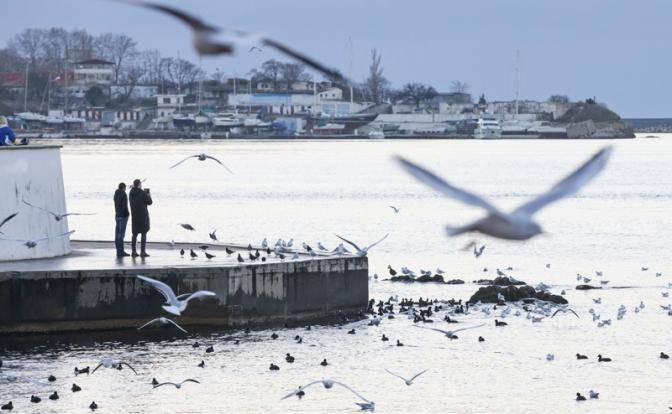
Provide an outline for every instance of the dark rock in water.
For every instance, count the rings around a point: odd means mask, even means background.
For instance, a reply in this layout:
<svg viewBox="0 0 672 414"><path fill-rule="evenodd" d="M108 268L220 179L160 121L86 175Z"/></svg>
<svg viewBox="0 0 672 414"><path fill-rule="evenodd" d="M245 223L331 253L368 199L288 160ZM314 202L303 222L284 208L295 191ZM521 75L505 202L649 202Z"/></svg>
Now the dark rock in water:
<svg viewBox="0 0 672 414"><path fill-rule="evenodd" d="M444 283L444 279L441 275L437 275L431 276L424 275L417 278L416 277L416 281L422 283L433 282L440 283Z"/></svg>
<svg viewBox="0 0 672 414"><path fill-rule="evenodd" d="M405 275L400 275L392 277L389 280L392 282L399 282L412 283L416 282L421 283L427 283L431 282L436 283L459 284L463 284L464 281L457 279L451 280L445 283L443 276L436 274L438 275L429 276L425 275L415 278Z"/></svg>
<svg viewBox="0 0 672 414"><path fill-rule="evenodd" d="M566 299L558 295L553 295L549 293L540 291L536 291L533 287L526 285L518 287L514 286L493 286L480 287L477 292L469 299L469 303L475 303L479 301L483 303L502 303L497 295L501 294L506 302L513 301L519 301L534 298L559 304L564 304L568 303Z"/></svg>
<svg viewBox="0 0 672 414"><path fill-rule="evenodd" d="M447 281L444 283L452 285L463 284L465 283L465 281L460 279L454 279Z"/></svg>
<svg viewBox="0 0 672 414"><path fill-rule="evenodd" d="M581 285L577 285L576 287L576 290L589 290L598 289L602 289L601 287L597 286L593 286L585 284Z"/></svg>
<svg viewBox="0 0 672 414"><path fill-rule="evenodd" d="M481 279L474 281L475 284L484 285L509 286L516 285L526 285L526 283L522 281L515 281L506 276L502 276L500 277L496 277L494 280L490 279Z"/></svg>
<svg viewBox="0 0 672 414"><path fill-rule="evenodd" d="M409 276L405 275L401 275L399 276L395 276L390 278L389 280L392 282L400 282L411 283L415 282L415 279Z"/></svg>
<svg viewBox="0 0 672 414"><path fill-rule="evenodd" d="M491 285L493 284L493 280L489 279L479 279L473 281L474 284L483 285Z"/></svg>

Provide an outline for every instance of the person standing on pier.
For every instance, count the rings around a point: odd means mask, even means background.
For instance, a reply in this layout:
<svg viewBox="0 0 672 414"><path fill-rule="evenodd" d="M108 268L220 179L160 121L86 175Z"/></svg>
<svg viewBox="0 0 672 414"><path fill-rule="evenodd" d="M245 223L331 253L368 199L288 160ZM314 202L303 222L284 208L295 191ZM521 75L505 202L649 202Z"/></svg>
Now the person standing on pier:
<svg viewBox="0 0 672 414"><path fill-rule="evenodd" d="M115 220L116 224L115 231L115 245L117 253L117 258L129 256L129 254L124 251L124 241L128 219L130 215L128 205L128 198L126 194L126 185L122 181L119 185L114 195L115 215Z"/></svg>
<svg viewBox="0 0 672 414"><path fill-rule="evenodd" d="M141 181L137 178L133 183L133 188L129 191L129 196L132 219L132 257L138 257L136 246L138 233L141 235L141 252L139 256L143 257L150 257L146 252L146 234L150 229L150 221L147 207L153 203L149 189L143 190Z"/></svg>
<svg viewBox="0 0 672 414"><path fill-rule="evenodd" d="M0 116L0 146L12 145L16 142L16 137L13 131L8 124L7 118L3 116Z"/></svg>

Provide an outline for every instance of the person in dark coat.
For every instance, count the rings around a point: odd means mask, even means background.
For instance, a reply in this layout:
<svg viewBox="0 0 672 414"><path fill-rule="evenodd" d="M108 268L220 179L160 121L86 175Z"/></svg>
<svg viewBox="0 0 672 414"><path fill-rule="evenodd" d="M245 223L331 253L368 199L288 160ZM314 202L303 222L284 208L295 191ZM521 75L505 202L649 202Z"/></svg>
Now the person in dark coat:
<svg viewBox="0 0 672 414"><path fill-rule="evenodd" d="M128 198L126 194L126 184L121 182L114 194L115 216L116 227L115 228L115 245L117 253L117 258L129 256L129 254L124 251L124 241L128 219L130 214L128 207Z"/></svg>
<svg viewBox="0 0 672 414"><path fill-rule="evenodd" d="M141 234L141 257L150 257L146 252L146 234L150 229L150 221L147 206L152 205L152 200L149 189L143 190L141 181L137 178L133 183L133 187L129 193L129 197L132 220L132 256L137 257L136 243L138 234Z"/></svg>

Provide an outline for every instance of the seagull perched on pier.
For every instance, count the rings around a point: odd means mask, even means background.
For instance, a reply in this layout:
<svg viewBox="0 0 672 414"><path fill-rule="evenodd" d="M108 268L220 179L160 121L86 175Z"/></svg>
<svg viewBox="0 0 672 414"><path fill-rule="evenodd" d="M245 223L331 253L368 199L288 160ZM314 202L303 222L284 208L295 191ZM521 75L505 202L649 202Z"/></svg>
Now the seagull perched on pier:
<svg viewBox="0 0 672 414"><path fill-rule="evenodd" d="M350 241L338 235L336 235L336 237L353 246L357 251L356 250L356 255L361 257L366 256L369 250L386 239L389 235L389 233L384 236L384 237L370 245L363 248L359 248L357 245Z"/></svg>
<svg viewBox="0 0 672 414"><path fill-rule="evenodd" d="M436 328L432 328L416 325L412 325L418 328L426 329L436 331L442 333L447 337L450 339L458 339L457 335L454 335L458 332L471 329L477 328L486 325L484 324L481 324L473 326L469 327L466 327L454 330L444 330Z"/></svg>
<svg viewBox="0 0 672 414"><path fill-rule="evenodd" d="M68 237L76 231L74 230L54 236L31 240L13 239L8 239L0 238L0 240L7 241L16 242L20 242L25 246L30 249L35 248L39 242L55 239L63 237Z"/></svg>
<svg viewBox="0 0 672 414"><path fill-rule="evenodd" d="M188 382L192 382L195 383L200 384L200 382L194 379L187 379L179 383L167 382L161 383L154 385L153 384L153 388L157 388L166 385L173 385L175 388L180 389L182 385Z"/></svg>
<svg viewBox="0 0 672 414"><path fill-rule="evenodd" d="M0 222L0 228L20 213L17 212L15 213L13 213L8 216ZM0 234L5 234L1 232L0 230Z"/></svg>
<svg viewBox="0 0 672 414"><path fill-rule="evenodd" d="M470 232L478 232L498 238L509 240L527 240L543 232L541 226L533 220L533 215L546 206L554 202L577 192L603 170L609 159L612 150L609 146L602 149L575 171L560 181L547 192L520 206L511 213L505 213L481 197L477 195L456 187L429 171L401 157L395 158L404 170L423 183L447 196L471 205L482 208L487 211L488 216L462 227L447 227L448 236L453 236Z"/></svg>
<svg viewBox="0 0 672 414"><path fill-rule="evenodd" d="M198 291L193 293L189 293L176 296L172 289L166 284L160 281L140 275L138 275L137 278L149 284L163 295L166 300L166 305L162 306L165 311L178 316L185 311L189 301L201 297L211 296L216 296L216 293L209 291Z"/></svg>
<svg viewBox="0 0 672 414"><path fill-rule="evenodd" d="M27 205L33 208L35 208L43 211L53 216L56 221L60 221L64 218L70 216L96 215L94 214L96 213L67 213L61 214L55 213L45 208L40 207L32 204L28 202L24 199L22 199L22 202Z"/></svg>
<svg viewBox="0 0 672 414"><path fill-rule="evenodd" d="M152 2L136 0L122 0L125 2L156 10L174 17L191 28L193 36L193 46L199 55L233 55L237 47L245 47L252 52L255 43L272 48L322 73L329 79L348 82L346 78L337 70L330 68L303 54L275 40L258 33L252 33L241 30L216 27L203 21L197 17L167 5Z"/></svg>
<svg viewBox="0 0 672 414"><path fill-rule="evenodd" d="M324 379L311 382L303 386L298 387L298 388L280 399L282 400L286 399L298 394L313 385L321 383L326 389L331 389L335 385L345 388L351 392L366 403L372 406L376 406L374 402L367 399L353 389L347 385L343 383L329 379Z"/></svg>
<svg viewBox="0 0 672 414"><path fill-rule="evenodd" d="M149 321L137 329L140 330L150 325L155 323L159 323L163 325L169 325L171 324L177 328L184 333L189 333L178 324L172 320L164 317L160 317Z"/></svg>
<svg viewBox="0 0 672 414"><path fill-rule="evenodd" d="M394 376L404 381L407 386L408 386L412 385L413 381L418 377L428 371L424 370L415 375L409 379L407 379L386 369L385 370L385 371Z"/></svg>
<svg viewBox="0 0 672 414"><path fill-rule="evenodd" d="M138 372L129 364L125 362L112 358L106 357L101 359L101 361L98 366L97 366L92 370L91 375L93 375L99 367L118 369L116 370L121 370L121 367L124 365L131 369L137 376Z"/></svg>
<svg viewBox="0 0 672 414"><path fill-rule="evenodd" d="M219 160L216 158L211 156L204 153L201 154L193 155L186 158L170 167L169 169L172 169L178 166L188 160L192 158L196 158L200 161L205 161L208 159L214 160L215 161L221 165L229 172L232 174L234 173L225 165Z"/></svg>

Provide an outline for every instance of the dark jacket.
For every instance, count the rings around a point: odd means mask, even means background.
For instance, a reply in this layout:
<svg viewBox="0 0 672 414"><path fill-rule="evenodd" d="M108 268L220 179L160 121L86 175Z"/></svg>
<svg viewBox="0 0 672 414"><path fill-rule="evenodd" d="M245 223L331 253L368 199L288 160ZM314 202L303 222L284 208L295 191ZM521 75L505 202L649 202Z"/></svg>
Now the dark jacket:
<svg viewBox="0 0 672 414"><path fill-rule="evenodd" d="M132 233L147 233L150 229L150 221L147 206L152 204L151 196L143 190L139 188L134 187L130 190L129 197L130 207L132 215Z"/></svg>
<svg viewBox="0 0 672 414"><path fill-rule="evenodd" d="M128 207L128 198L125 191L120 189L117 189L114 194L115 216L118 217L127 217L130 215Z"/></svg>
<svg viewBox="0 0 672 414"><path fill-rule="evenodd" d="M10 145L14 143L16 139L15 135L11 128L8 126L2 126L4 127L0 127L0 146L6 145Z"/></svg>

